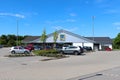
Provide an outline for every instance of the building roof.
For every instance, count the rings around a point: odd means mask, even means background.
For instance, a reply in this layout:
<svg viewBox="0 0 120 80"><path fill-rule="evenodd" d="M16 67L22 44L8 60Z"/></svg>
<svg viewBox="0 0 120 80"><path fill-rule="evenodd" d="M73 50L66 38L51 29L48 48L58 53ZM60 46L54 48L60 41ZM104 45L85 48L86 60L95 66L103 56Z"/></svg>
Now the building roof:
<svg viewBox="0 0 120 80"><path fill-rule="evenodd" d="M94 39L93 41L93 37L84 37L74 33L73 33L62 29L57 31L58 33L58 34L63 32L64 33L74 36L78 38L80 38L89 42L96 43L110 44L112 44L112 39L111 39L108 37L94 37ZM23 43L33 43L31 42L40 38L40 36L29 36L25 38L22 42ZM47 35L48 37L53 36L54 33L49 34Z"/></svg>
<svg viewBox="0 0 120 80"><path fill-rule="evenodd" d="M112 44L112 39L111 39L108 37L93 37L95 38L91 37L84 37L91 40L95 39L93 40L97 43L103 43L108 44Z"/></svg>
<svg viewBox="0 0 120 80"><path fill-rule="evenodd" d="M58 33L62 33L62 32L76 37L79 38L80 38L89 42L95 43L95 41L88 39L82 36L68 31L62 29L57 31ZM52 33L48 35L48 37L53 35L53 33Z"/></svg>
<svg viewBox="0 0 120 80"><path fill-rule="evenodd" d="M22 39L22 43L29 43L34 40L40 38L40 36L27 36L23 41Z"/></svg>

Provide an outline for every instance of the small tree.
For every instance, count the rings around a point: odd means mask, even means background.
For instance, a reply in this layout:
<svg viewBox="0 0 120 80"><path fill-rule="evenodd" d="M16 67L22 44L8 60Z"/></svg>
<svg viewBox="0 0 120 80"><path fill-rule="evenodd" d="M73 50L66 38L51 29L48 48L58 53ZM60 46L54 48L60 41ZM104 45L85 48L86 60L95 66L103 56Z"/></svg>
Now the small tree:
<svg viewBox="0 0 120 80"><path fill-rule="evenodd" d="M16 44L14 39L10 39L7 44L9 46L15 46Z"/></svg>
<svg viewBox="0 0 120 80"><path fill-rule="evenodd" d="M56 42L58 38L58 32L56 30L53 34L54 46L55 48L56 46Z"/></svg>
<svg viewBox="0 0 120 80"><path fill-rule="evenodd" d="M46 32L46 30L44 29L42 34L40 38L40 41L44 42L43 43L43 47L45 50L45 45L47 37Z"/></svg>
<svg viewBox="0 0 120 80"><path fill-rule="evenodd" d="M2 35L0 38L0 44L3 45L7 45L8 39L7 41L7 36L6 35Z"/></svg>
<svg viewBox="0 0 120 80"><path fill-rule="evenodd" d="M114 47L114 48L119 49L120 49L120 33L119 33L116 38L115 38L113 43Z"/></svg>

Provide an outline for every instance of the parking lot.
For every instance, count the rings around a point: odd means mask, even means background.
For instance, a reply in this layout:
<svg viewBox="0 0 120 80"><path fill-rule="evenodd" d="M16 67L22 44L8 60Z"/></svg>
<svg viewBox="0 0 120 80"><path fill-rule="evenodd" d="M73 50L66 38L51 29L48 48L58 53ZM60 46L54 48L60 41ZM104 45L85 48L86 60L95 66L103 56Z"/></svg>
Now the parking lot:
<svg viewBox="0 0 120 80"><path fill-rule="evenodd" d="M99 51L95 52L85 53L85 55L73 56L75 55L69 55L69 57L61 59L58 59L46 61L41 61L44 59L50 59L46 57L35 56L29 57L20 57L12 58L4 57L4 55L10 54L9 49L11 48L1 48L0 51L0 80L64 80L71 79L76 77L85 75L98 72L101 71L113 68L118 67L120 66L120 51ZM86 78L85 80L87 80Z"/></svg>

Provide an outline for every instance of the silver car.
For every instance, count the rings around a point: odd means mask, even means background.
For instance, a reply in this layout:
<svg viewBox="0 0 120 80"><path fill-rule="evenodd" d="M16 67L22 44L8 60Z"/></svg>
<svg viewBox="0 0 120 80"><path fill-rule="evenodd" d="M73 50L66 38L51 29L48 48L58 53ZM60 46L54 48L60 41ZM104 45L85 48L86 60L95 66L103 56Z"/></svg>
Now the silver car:
<svg viewBox="0 0 120 80"><path fill-rule="evenodd" d="M76 55L82 54L83 53L83 49L79 46L69 46L67 47L63 47L61 51L60 49L60 52L61 54L66 53L70 53L71 54L72 53Z"/></svg>
<svg viewBox="0 0 120 80"><path fill-rule="evenodd" d="M18 46L13 46L15 47L11 47L10 52L13 54L20 53L29 54L31 52L29 50L22 48L24 47Z"/></svg>

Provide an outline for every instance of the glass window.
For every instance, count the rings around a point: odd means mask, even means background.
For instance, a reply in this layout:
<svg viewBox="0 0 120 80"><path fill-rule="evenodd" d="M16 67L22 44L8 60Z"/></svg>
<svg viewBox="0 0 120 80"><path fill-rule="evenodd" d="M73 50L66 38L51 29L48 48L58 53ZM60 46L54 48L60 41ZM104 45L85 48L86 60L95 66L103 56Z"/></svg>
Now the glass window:
<svg viewBox="0 0 120 80"><path fill-rule="evenodd" d="M62 34L60 36L60 41L65 41L65 36L66 35Z"/></svg>
<svg viewBox="0 0 120 80"><path fill-rule="evenodd" d="M19 47L19 49L24 49L21 47Z"/></svg>
<svg viewBox="0 0 120 80"><path fill-rule="evenodd" d="M70 46L72 47L68 47L71 48L78 48L74 46Z"/></svg>
<svg viewBox="0 0 120 80"><path fill-rule="evenodd" d="M18 47L14 47L14 49L18 49Z"/></svg>

